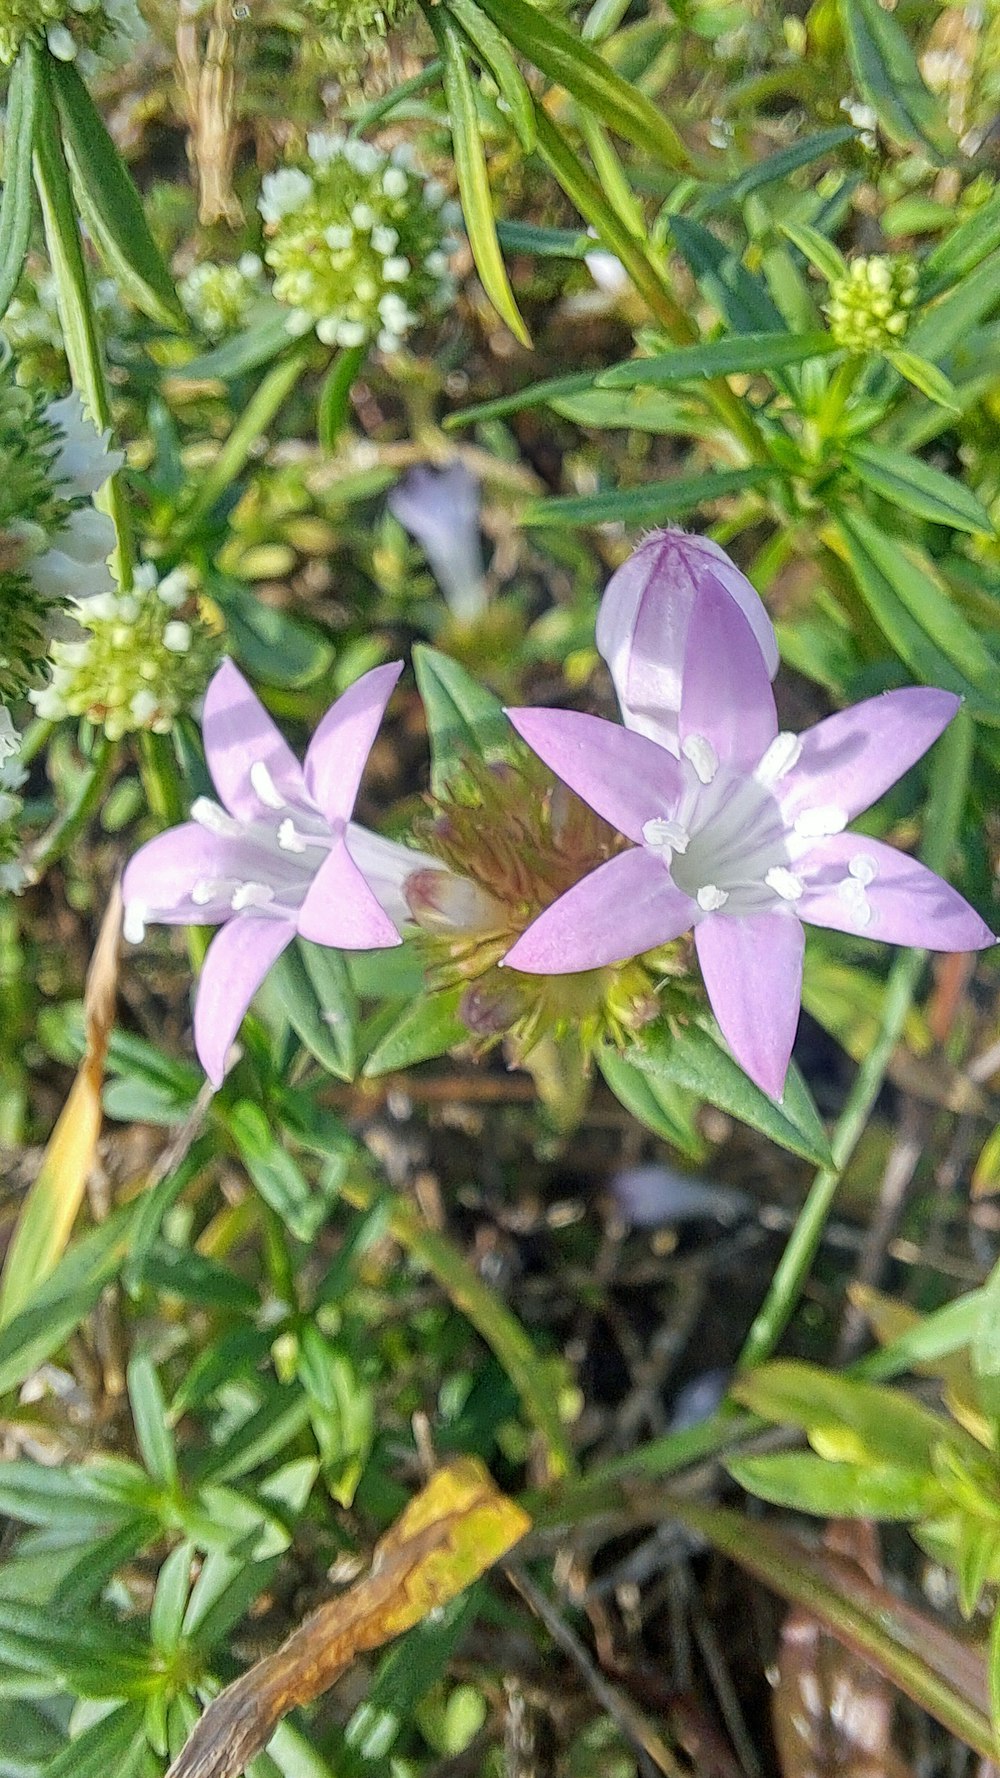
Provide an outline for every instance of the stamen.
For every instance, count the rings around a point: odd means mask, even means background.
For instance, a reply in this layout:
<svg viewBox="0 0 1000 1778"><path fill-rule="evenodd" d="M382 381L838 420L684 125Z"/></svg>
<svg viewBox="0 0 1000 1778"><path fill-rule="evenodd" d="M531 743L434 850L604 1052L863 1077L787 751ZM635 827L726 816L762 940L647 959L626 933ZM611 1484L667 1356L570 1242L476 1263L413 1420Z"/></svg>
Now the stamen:
<svg viewBox="0 0 1000 1778"><path fill-rule="evenodd" d="M848 868L851 877L863 886L869 885L876 877L878 873L877 861L869 854L860 853L849 861Z"/></svg>
<svg viewBox="0 0 1000 1778"><path fill-rule="evenodd" d="M191 900L197 906L204 906L224 895L226 887L225 883L208 879L198 879L191 891Z"/></svg>
<svg viewBox="0 0 1000 1778"><path fill-rule="evenodd" d="M126 940L131 943L141 943L145 935L146 921L149 911L146 904L138 900L131 900L124 906L123 933Z"/></svg>
<svg viewBox="0 0 1000 1778"><path fill-rule="evenodd" d="M191 817L196 823L211 833L223 837L235 837L241 834L242 830L241 824L217 803L208 797L201 796L195 799L190 811Z"/></svg>
<svg viewBox="0 0 1000 1778"><path fill-rule="evenodd" d="M787 901L796 901L802 896L804 887L802 880L787 868L780 866L774 866L767 871L764 881L778 896Z"/></svg>
<svg viewBox="0 0 1000 1778"><path fill-rule="evenodd" d="M702 735L691 734L682 742L681 751L692 765L699 780L704 786L711 784L719 769L719 760L715 750L710 741Z"/></svg>
<svg viewBox="0 0 1000 1778"><path fill-rule="evenodd" d="M854 876L846 876L838 885L838 896L845 904L848 915L854 924L861 928L868 927L874 914L865 892L865 885Z"/></svg>
<svg viewBox="0 0 1000 1778"><path fill-rule="evenodd" d="M677 820L664 818L654 818L644 824L642 831L643 840L654 851L671 853L676 852L682 854L686 852L690 841L690 834Z"/></svg>
<svg viewBox="0 0 1000 1778"><path fill-rule="evenodd" d="M802 739L788 732L780 732L765 751L754 772L754 776L760 784L771 786L779 781L798 763L802 750Z"/></svg>
<svg viewBox="0 0 1000 1778"><path fill-rule="evenodd" d="M729 899L729 893L713 884L707 884L698 889L696 898L699 906L704 912L712 912L717 911L723 907Z"/></svg>
<svg viewBox="0 0 1000 1778"><path fill-rule="evenodd" d="M280 823L277 836L279 848L287 852L298 854L304 853L307 847L307 842L298 832L292 819L288 817Z"/></svg>
<svg viewBox="0 0 1000 1778"><path fill-rule="evenodd" d="M260 908L268 906L274 899L275 892L270 886L258 882L250 881L238 885L231 898L230 905L235 913L249 908Z"/></svg>
<svg viewBox="0 0 1000 1778"><path fill-rule="evenodd" d="M846 826L849 817L845 811L833 805L826 805L802 811L794 820L794 830L800 837L807 838L827 837L841 832Z"/></svg>
<svg viewBox="0 0 1000 1778"><path fill-rule="evenodd" d="M273 810L283 809L286 805L286 801L278 792L267 764L262 760L255 760L251 766L249 776L251 785L260 800L267 807Z"/></svg>

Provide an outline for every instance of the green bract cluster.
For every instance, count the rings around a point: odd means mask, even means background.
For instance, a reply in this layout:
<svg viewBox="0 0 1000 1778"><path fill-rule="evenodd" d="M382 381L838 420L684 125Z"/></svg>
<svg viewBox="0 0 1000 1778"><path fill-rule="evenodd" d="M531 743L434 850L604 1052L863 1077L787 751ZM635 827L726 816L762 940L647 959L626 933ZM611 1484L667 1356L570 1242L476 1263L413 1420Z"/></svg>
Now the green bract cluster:
<svg viewBox="0 0 1000 1778"><path fill-rule="evenodd" d="M52 476L60 439L60 429L39 398L16 385L9 365L0 372L0 707L21 695L35 676L45 647L45 624L52 602L47 592L35 583L28 566L50 535L66 523L75 502L60 495Z"/></svg>
<svg viewBox="0 0 1000 1778"><path fill-rule="evenodd" d="M25 875L18 861L20 839L17 822L21 809L21 800L17 793L27 774L19 758L19 737L8 712L0 707L0 891L12 891L21 888Z"/></svg>
<svg viewBox="0 0 1000 1778"><path fill-rule="evenodd" d="M299 0L303 23L316 32L346 42L357 40L369 46L383 38L403 20L412 9L412 0Z"/></svg>
<svg viewBox="0 0 1000 1778"><path fill-rule="evenodd" d="M262 293L262 262L257 254L247 252L234 264L222 265L208 260L195 266L179 285L178 292L185 309L197 327L211 338L215 339L238 330L246 324L252 306Z"/></svg>
<svg viewBox="0 0 1000 1778"><path fill-rule="evenodd" d="M288 167L265 177L259 206L270 236L265 256L275 273L274 295L290 307L289 330L300 335L314 328L323 344L352 348L374 341L384 351L394 351L425 314L446 308L455 294L447 260L453 244L448 232L458 217L437 182L424 180L405 144L388 154L367 143L314 132L308 138L308 157L304 167Z"/></svg>
<svg viewBox="0 0 1000 1778"><path fill-rule="evenodd" d="M189 708L203 691L216 654L212 633L192 608L190 580L183 570L176 570L159 581L151 564L138 567L130 593L104 593L77 605L75 613L81 632L79 639L53 642L51 652L53 665L51 683L30 695L39 716L49 720L84 715L114 740L139 729L167 733L178 715Z"/></svg>
<svg viewBox="0 0 1000 1778"><path fill-rule="evenodd" d="M116 37L133 38L141 33L143 25L134 0L4 0L0 9L0 63L12 64L26 39L44 40L52 54L62 61L74 61L81 50L103 53Z"/></svg>
<svg viewBox="0 0 1000 1778"><path fill-rule="evenodd" d="M917 296L917 272L915 264L908 258L877 255L853 260L846 276L834 280L830 286L830 300L826 308L832 334L838 344L856 353L883 350L899 343L909 326L910 313Z"/></svg>

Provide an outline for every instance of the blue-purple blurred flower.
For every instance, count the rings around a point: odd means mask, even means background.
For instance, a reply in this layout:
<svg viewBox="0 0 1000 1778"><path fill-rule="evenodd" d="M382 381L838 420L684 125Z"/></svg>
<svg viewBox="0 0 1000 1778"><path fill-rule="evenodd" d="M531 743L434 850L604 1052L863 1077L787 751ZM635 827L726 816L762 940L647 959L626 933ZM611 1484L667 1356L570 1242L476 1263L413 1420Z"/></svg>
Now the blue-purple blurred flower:
<svg viewBox="0 0 1000 1778"><path fill-rule="evenodd" d="M460 622L473 622L485 609L487 600L480 534L480 483L461 462L456 461L443 470L421 465L411 470L387 496L391 513L423 549L451 613Z"/></svg>

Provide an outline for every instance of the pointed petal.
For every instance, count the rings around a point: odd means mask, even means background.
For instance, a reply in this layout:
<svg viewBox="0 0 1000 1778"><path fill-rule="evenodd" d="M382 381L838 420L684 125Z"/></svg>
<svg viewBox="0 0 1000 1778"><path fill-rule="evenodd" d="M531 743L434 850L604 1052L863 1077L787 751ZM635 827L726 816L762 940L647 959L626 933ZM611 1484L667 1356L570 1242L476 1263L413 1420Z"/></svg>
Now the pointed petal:
<svg viewBox="0 0 1000 1778"><path fill-rule="evenodd" d="M410 877L421 870L442 871L441 862L432 856L368 830L359 824L348 823L345 837L348 851L382 908L397 928L413 918L402 887Z"/></svg>
<svg viewBox="0 0 1000 1778"><path fill-rule="evenodd" d="M228 918L230 911L228 895L197 905L190 896L194 885L220 879L247 881L259 876L253 849L240 839L213 834L192 821L168 830L145 844L130 861L123 876L122 893L126 908L133 907L141 918L159 923L210 924Z"/></svg>
<svg viewBox="0 0 1000 1778"><path fill-rule="evenodd" d="M745 616L719 584L709 581L699 595L689 625L685 655L679 729L682 749L687 737L698 736L708 739L720 762L748 768L758 762L777 732L777 719L767 666Z"/></svg>
<svg viewBox="0 0 1000 1778"><path fill-rule="evenodd" d="M821 841L795 866L806 887L795 909L806 922L893 943L938 951L969 951L987 947L997 941L983 920L956 890L918 861L889 846L859 834L843 833Z"/></svg>
<svg viewBox="0 0 1000 1778"><path fill-rule="evenodd" d="M297 927L301 936L319 944L351 950L380 948L401 944L400 935L382 907L351 855L344 838L340 838L334 845L310 886L298 915Z"/></svg>
<svg viewBox="0 0 1000 1778"><path fill-rule="evenodd" d="M279 796L301 804L305 799L301 767L286 742L241 673L230 660L224 660L213 677L206 693L202 723L205 749L209 769L222 802L234 817L248 822L265 818L271 813L252 786L250 775L254 764L263 763Z"/></svg>
<svg viewBox="0 0 1000 1778"><path fill-rule="evenodd" d="M720 546L708 539L668 529L650 535L613 575L602 598L596 629L597 647L610 668L626 727L651 737L676 755L679 750L677 725L688 627L697 595L713 581L733 601L751 626L771 679L777 671L778 653L773 628L757 592Z"/></svg>
<svg viewBox="0 0 1000 1778"><path fill-rule="evenodd" d="M714 914L702 920L695 930L695 943L709 999L721 1029L734 1056L751 1080L772 1098L781 1100L800 1010L804 933L796 914L779 912L739 917Z"/></svg>
<svg viewBox="0 0 1000 1778"><path fill-rule="evenodd" d="M504 964L529 974L559 974L583 971L630 959L677 937L690 928L698 912L696 904L673 884L661 860L641 848L633 848L612 858L566 892L527 928L503 960Z"/></svg>
<svg viewBox="0 0 1000 1778"><path fill-rule="evenodd" d="M884 693L830 716L803 733L801 755L776 789L784 816L790 821L806 808L833 807L843 810L849 821L873 804L935 741L959 709L961 701L955 694L932 688L910 687Z"/></svg>
<svg viewBox="0 0 1000 1778"><path fill-rule="evenodd" d="M352 813L362 774L393 688L403 669L403 662L395 662L374 669L364 674L342 694L324 716L308 748L304 764L305 783L313 801L331 824L340 819L347 820Z"/></svg>
<svg viewBox="0 0 1000 1778"><path fill-rule="evenodd" d="M526 708L505 711L520 736L566 784L622 834L635 841L641 841L643 825L651 819L671 815L678 801L682 781L678 764L670 753L652 741L601 718L570 711Z"/></svg>
<svg viewBox="0 0 1000 1778"><path fill-rule="evenodd" d="M250 1002L271 966L296 934L293 922L241 914L230 919L218 932L209 947L199 978L194 1018L195 1047L212 1085L218 1089L224 1078L226 1057Z"/></svg>

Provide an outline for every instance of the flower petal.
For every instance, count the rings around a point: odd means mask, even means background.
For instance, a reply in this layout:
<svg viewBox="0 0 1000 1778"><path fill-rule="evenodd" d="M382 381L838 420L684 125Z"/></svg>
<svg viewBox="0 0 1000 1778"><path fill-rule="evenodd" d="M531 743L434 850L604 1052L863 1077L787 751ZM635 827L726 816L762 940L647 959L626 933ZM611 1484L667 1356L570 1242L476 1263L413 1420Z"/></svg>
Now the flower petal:
<svg viewBox="0 0 1000 1778"><path fill-rule="evenodd" d="M768 913L738 917L711 914L695 928L695 942L706 988L716 1018L734 1056L751 1080L772 1098L781 1099L799 1017L804 937L800 921L793 912Z"/></svg>
<svg viewBox="0 0 1000 1778"><path fill-rule="evenodd" d="M213 676L206 693L202 723L205 751L210 772L222 802L233 816L247 822L269 817L273 810L261 800L250 779L253 766L262 763L280 798L301 804L305 799L302 772L297 760L261 703L234 664L225 659Z"/></svg>
<svg viewBox="0 0 1000 1778"><path fill-rule="evenodd" d="M671 754L651 740L603 719L572 711L526 708L505 711L520 736L565 783L623 835L640 842L645 822L671 814L679 798L682 783L679 766Z"/></svg>
<svg viewBox="0 0 1000 1778"><path fill-rule="evenodd" d="M352 857L345 840L342 836L334 845L313 881L299 910L297 927L301 936L319 944L352 950L382 948L402 943L398 932Z"/></svg>
<svg viewBox="0 0 1000 1778"><path fill-rule="evenodd" d="M839 712L814 725L801 736L801 754L775 791L788 821L809 807L835 807L844 811L848 821L869 807L930 747L957 712L961 701L955 694L934 688L908 687L879 695Z"/></svg>
<svg viewBox="0 0 1000 1778"><path fill-rule="evenodd" d="M679 751L677 720L680 707L685 648L691 616L699 593L712 583L733 601L748 621L771 677L777 672L778 652L772 626L756 590L720 547L708 539L668 529L650 535L611 578L602 599L596 629L597 647L610 668L626 727L650 737L675 754Z"/></svg>
<svg viewBox="0 0 1000 1778"><path fill-rule="evenodd" d="M504 964L527 973L544 974L575 973L630 959L682 935L691 925L698 912L696 904L673 884L661 860L642 848L633 848L612 858L585 877L539 915L503 959Z"/></svg>
<svg viewBox="0 0 1000 1778"><path fill-rule="evenodd" d="M370 831L359 824L350 822L346 830L346 842L349 853L384 911L397 928L413 918L402 887L412 875L423 870L442 871L441 862L428 854Z"/></svg>
<svg viewBox="0 0 1000 1778"><path fill-rule="evenodd" d="M958 892L920 862L889 846L859 834L844 833L822 840L795 866L806 887L795 908L805 922L894 943L937 951L972 951L997 942L987 925Z"/></svg>
<svg viewBox="0 0 1000 1778"><path fill-rule="evenodd" d="M227 918L231 912L228 894L197 905L190 897L196 884L219 880L246 881L261 875L255 849L239 838L214 834L193 821L167 830L142 846L130 861L123 876L122 891L125 909L133 908L142 921L152 920L156 923L211 924Z"/></svg>
<svg viewBox="0 0 1000 1778"><path fill-rule="evenodd" d="M316 730L305 756L304 775L309 795L330 823L349 818L353 810L362 774L393 688L403 669L403 662L395 662L371 670L363 675L344 692L329 709Z"/></svg>
<svg viewBox="0 0 1000 1778"><path fill-rule="evenodd" d="M194 1017L195 1048L212 1085L218 1089L224 1079L226 1058L248 1006L269 969L296 934L293 922L241 914L230 919L218 932L209 947L199 979Z"/></svg>
<svg viewBox="0 0 1000 1778"><path fill-rule="evenodd" d="M679 723L680 747L692 736L708 740L720 761L729 765L749 767L757 763L777 733L777 720L767 665L745 616L719 583L710 580L699 594L688 628Z"/></svg>

